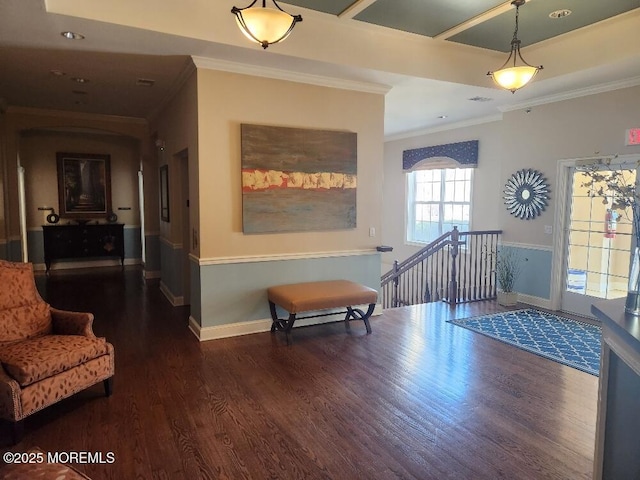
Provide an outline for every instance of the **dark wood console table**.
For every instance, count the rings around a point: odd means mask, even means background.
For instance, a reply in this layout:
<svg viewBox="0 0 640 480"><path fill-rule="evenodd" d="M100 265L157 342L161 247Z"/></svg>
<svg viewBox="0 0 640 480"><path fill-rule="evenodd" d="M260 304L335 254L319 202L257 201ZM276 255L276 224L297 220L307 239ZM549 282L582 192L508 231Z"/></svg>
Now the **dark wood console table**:
<svg viewBox="0 0 640 480"><path fill-rule="evenodd" d="M123 224L88 224L84 225L43 225L45 266L48 273L52 261L66 258L86 258L119 257L123 266L125 257L124 246Z"/></svg>

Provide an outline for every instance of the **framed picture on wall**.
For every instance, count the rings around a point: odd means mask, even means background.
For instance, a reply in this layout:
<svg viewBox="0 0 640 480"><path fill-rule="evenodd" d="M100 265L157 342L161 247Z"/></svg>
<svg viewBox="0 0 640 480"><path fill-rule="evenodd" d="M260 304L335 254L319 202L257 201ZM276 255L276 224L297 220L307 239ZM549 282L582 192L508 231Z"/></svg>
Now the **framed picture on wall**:
<svg viewBox="0 0 640 480"><path fill-rule="evenodd" d="M170 222L169 196L169 176L168 165L164 165L160 167L160 206L161 220L165 222Z"/></svg>
<svg viewBox="0 0 640 480"><path fill-rule="evenodd" d="M110 156L99 154L86 154L57 152L58 191L59 195L59 207L60 217L65 218L85 219L94 218L105 218L112 211L111 200Z"/></svg>

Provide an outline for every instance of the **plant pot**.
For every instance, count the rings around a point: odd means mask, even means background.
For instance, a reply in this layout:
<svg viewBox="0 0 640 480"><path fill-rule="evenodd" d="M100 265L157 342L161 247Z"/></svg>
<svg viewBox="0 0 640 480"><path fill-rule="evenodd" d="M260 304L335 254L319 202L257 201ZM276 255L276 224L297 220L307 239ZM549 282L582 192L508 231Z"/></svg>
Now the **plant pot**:
<svg viewBox="0 0 640 480"><path fill-rule="evenodd" d="M498 291L497 296L498 304L504 306L513 306L517 305L518 300L518 296L517 292L508 292Z"/></svg>
<svg viewBox="0 0 640 480"><path fill-rule="evenodd" d="M628 289L625 306L625 312L635 316L640 316L640 248L636 246L632 254L631 269L629 276Z"/></svg>

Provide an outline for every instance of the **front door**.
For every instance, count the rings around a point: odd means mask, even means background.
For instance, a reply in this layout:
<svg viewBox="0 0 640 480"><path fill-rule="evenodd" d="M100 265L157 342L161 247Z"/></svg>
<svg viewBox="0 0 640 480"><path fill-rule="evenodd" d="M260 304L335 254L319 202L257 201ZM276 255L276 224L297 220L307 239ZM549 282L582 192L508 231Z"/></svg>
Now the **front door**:
<svg viewBox="0 0 640 480"><path fill-rule="evenodd" d="M607 201L600 195L590 196L588 188L582 185L589 179L581 172L573 167L569 184L568 195L567 241L565 247L565 259L564 278L561 305L563 311L575 313L582 316L591 317L591 304L599 300L625 297L627 290L630 256L632 241L632 222L623 214L618 218L620 212L610 211L611 200ZM635 184L636 169L624 171L628 177L628 184ZM611 171L615 167L611 166L604 169ZM602 186L606 196L606 184Z"/></svg>

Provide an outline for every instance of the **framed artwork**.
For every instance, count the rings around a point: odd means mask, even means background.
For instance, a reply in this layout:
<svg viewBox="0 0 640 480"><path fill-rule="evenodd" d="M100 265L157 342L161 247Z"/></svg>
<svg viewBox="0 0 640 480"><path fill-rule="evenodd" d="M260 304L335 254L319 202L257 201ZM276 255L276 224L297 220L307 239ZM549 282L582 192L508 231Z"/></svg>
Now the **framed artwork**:
<svg viewBox="0 0 640 480"><path fill-rule="evenodd" d="M169 196L169 176L168 165L164 165L160 167L160 208L161 220L165 222L170 222Z"/></svg>
<svg viewBox="0 0 640 480"><path fill-rule="evenodd" d="M356 227L357 147L357 136L356 132L307 129L241 124L241 157L243 212L243 233L250 234L352 229Z"/></svg>
<svg viewBox="0 0 640 480"><path fill-rule="evenodd" d="M59 195L59 215L63 218L88 219L93 218L106 218L112 211L111 197L110 162L110 155L70 153L57 152L58 191Z"/></svg>

